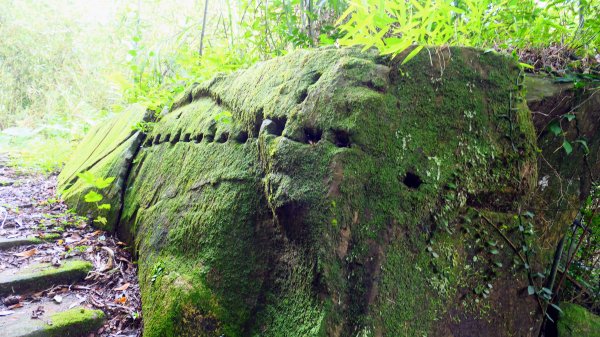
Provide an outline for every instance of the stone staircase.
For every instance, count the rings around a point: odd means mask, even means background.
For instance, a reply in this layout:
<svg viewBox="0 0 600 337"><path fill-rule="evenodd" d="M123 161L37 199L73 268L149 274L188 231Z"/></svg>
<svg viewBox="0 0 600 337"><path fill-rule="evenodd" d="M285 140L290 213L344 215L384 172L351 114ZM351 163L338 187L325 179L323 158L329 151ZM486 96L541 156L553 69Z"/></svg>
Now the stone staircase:
<svg viewBox="0 0 600 337"><path fill-rule="evenodd" d="M68 259L56 266L50 263L39 263L33 262L18 268L10 268L0 272L0 296L3 300L0 306L0 335L5 337L46 336L55 336L72 337L87 336L99 328L103 324L104 316L103 311L84 308L81 304L84 300L73 293L57 294L52 297L52 289L42 296L42 292L58 285L73 285L83 280L92 267L91 263L77 259ZM0 238L0 251L12 250L22 252L33 249L38 245L44 243L38 238Z"/></svg>

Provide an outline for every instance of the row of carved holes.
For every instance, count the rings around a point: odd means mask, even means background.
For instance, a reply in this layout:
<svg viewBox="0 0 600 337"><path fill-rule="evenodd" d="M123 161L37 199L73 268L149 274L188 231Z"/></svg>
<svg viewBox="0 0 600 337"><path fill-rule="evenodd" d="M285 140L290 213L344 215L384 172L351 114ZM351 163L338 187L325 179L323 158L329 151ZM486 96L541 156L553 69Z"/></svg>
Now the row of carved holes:
<svg viewBox="0 0 600 337"><path fill-rule="evenodd" d="M192 142L198 143L204 140L211 142L215 141L214 135L207 135L199 134L192 137L191 133L184 134L182 139L178 132L171 140L171 134L167 134L163 140L161 134L156 135L153 139L148 139L145 145L147 146L156 145L163 143ZM314 128L305 128L303 142L309 144L314 144L320 141L322 137L322 130ZM351 145L349 134L345 131L341 130L334 130L333 133L334 138L333 141L336 146L341 147L350 147ZM236 138L231 138L228 133L221 133L219 137L216 141L218 143L224 143L231 140L237 143L245 143L248 138L248 134L245 132L240 132ZM276 135L279 136L282 134L285 124L284 127L277 128Z"/></svg>
<svg viewBox="0 0 600 337"><path fill-rule="evenodd" d="M319 142L322 137L322 130L308 127L304 129L304 143L313 144ZM351 144L349 135L346 131L340 130L333 130L334 144L339 147L350 147ZM158 134L153 140L146 143L147 146L168 142L175 143L179 141L179 134L171 141L168 133L164 140L161 140L162 135ZM285 118L273 119L277 127L274 135L281 136L285 127L287 122ZM304 103L308 95L308 88L304 88L299 94L297 101L298 104ZM200 134L193 138L194 142L199 143L203 138L212 143L214 136L209 135L204 136ZM234 141L238 143L244 143L248 138L248 134L244 132L239 135ZM322 74L316 71L311 77L309 85L316 83L320 78ZM224 132L216 142L223 143L227 141L230 136ZM257 118L255 129L256 136L264 119ZM192 141L191 134L185 134L182 141L187 142ZM221 105L222 101L219 96L213 97L217 105ZM256 115L261 116L263 110L259 110Z"/></svg>
<svg viewBox="0 0 600 337"><path fill-rule="evenodd" d="M206 135L200 134L192 136L191 132L183 135L182 139L179 132L172 140L171 138L171 134L167 134L163 140L161 134L156 135L153 139L150 139L146 142L145 146L157 145L163 143L191 142L198 143L204 140L207 142L211 142L215 141L214 135L208 134ZM246 142L248 138L248 134L245 132L241 132L234 138L230 137L229 133L221 133L219 137L216 141L218 143L224 143L230 140L240 144Z"/></svg>

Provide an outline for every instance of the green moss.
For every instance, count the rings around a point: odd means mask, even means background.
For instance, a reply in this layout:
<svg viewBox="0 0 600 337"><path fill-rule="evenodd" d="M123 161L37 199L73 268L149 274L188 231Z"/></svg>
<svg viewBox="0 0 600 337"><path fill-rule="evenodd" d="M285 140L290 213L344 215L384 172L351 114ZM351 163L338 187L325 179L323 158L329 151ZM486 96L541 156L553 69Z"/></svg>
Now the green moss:
<svg viewBox="0 0 600 337"><path fill-rule="evenodd" d="M44 289L55 284L59 284L70 283L77 280L83 279L92 268L91 262L78 260L65 261L60 267L54 267L47 263L32 264L21 270L17 273L4 275L0 278L0 293L8 293L13 291L17 292L21 291L39 289Z"/></svg>
<svg viewBox="0 0 600 337"><path fill-rule="evenodd" d="M40 239L46 241L50 241L58 239L62 237L61 234L57 233L43 233L41 234L40 235Z"/></svg>
<svg viewBox="0 0 600 337"><path fill-rule="evenodd" d="M423 52L406 65L355 48L298 51L229 76L219 76L203 84L192 86L172 111L157 122L135 160L127 183L119 234L134 241L140 257L139 275L145 321L145 336L234 336L253 335L267 336L384 335L413 336L433 333L457 305L455 300L465 285L462 269L470 255L461 226L468 201L481 210L510 207L528 191L519 181L532 179L533 171L524 169L533 162L533 133L527 112L512 104L519 98L518 67L507 58L470 49L443 50L433 59ZM470 274L474 283L488 280L479 269ZM269 131L258 132L266 118L276 125ZM496 205L493 194L507 195L506 204ZM226 124L217 118L229 112L232 120Z"/></svg>
<svg viewBox="0 0 600 337"><path fill-rule="evenodd" d="M69 206L80 214L94 219L100 215L108 220L105 225L95 224L105 230L113 232L118 221L118 217L122 202L122 190L126 180L130 163L140 144L142 134L134 129L135 125L149 118L142 105L132 105L111 120L100 124L91 130L75 151L70 161L65 165L58 178L58 186L61 197ZM113 177L115 179L111 186L99 191L78 178L78 174L86 171L92 173L94 177L103 178ZM84 196L92 190L101 193L104 198L102 202L110 204L110 209L99 210L97 203L85 203Z"/></svg>
<svg viewBox="0 0 600 337"><path fill-rule="evenodd" d="M562 313L558 322L558 337L596 337L600 336L600 316L595 315L579 305L570 303L561 304Z"/></svg>
<svg viewBox="0 0 600 337"><path fill-rule="evenodd" d="M101 326L104 319L104 313L100 310L93 310L82 308L74 308L69 310L52 315L50 318L51 325L45 326L44 336L69 337L74 337L93 332Z"/></svg>

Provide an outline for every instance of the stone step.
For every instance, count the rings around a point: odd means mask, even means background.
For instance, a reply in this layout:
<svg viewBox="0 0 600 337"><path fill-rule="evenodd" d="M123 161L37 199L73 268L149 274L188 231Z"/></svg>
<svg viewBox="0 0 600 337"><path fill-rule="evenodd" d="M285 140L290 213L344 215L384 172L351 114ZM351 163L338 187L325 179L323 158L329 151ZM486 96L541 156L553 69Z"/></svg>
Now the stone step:
<svg viewBox="0 0 600 337"><path fill-rule="evenodd" d="M92 310L81 306L81 301L73 294L64 296L60 303L47 298L40 301L23 303L23 307L12 310L0 310L0 335L6 337L44 337L48 336L75 337L84 337L94 332L102 325L104 318L104 313L99 310ZM33 318L34 311L36 318Z"/></svg>
<svg viewBox="0 0 600 337"><path fill-rule="evenodd" d="M63 262L62 266L56 267L48 263L35 263L21 269L15 270L7 270L0 273L0 295L5 295L13 293L18 293L26 291L37 291L45 289L58 284L69 284L83 279L92 268L91 263L81 260L69 260Z"/></svg>
<svg viewBox="0 0 600 337"><path fill-rule="evenodd" d="M23 237L19 238L12 238L10 239L0 238L0 250L6 250L15 247L29 245L42 243L43 241L38 238L32 237Z"/></svg>

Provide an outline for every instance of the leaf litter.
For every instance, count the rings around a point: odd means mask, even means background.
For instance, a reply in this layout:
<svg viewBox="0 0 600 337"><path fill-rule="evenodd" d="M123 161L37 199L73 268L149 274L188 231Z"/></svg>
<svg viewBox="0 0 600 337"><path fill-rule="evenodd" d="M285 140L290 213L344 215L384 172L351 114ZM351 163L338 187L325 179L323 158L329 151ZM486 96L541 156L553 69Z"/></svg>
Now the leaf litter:
<svg viewBox="0 0 600 337"><path fill-rule="evenodd" d="M11 181L0 186L0 238L8 239L34 236L43 240L42 243L22 246L0 251L0 272L6 270L16 270L32 263L46 262L58 267L67 259L75 257L92 262L93 268L84 280L73 285L60 284L36 293L22 293L3 298L0 307L0 316L12 315L14 309L25 306L30 307L31 319L39 319L46 310L38 303L45 298L60 304L66 295L76 295L77 301L69 307L81 305L89 308L102 310L106 315L105 323L93 336L103 337L108 336L136 337L141 336L142 327L141 316L141 303L136 265L132 259L131 248L111 234L94 228L89 220L78 216L68 211L68 207L56 197L56 175L45 176L17 171L6 165L6 158L0 154L0 181Z"/></svg>

